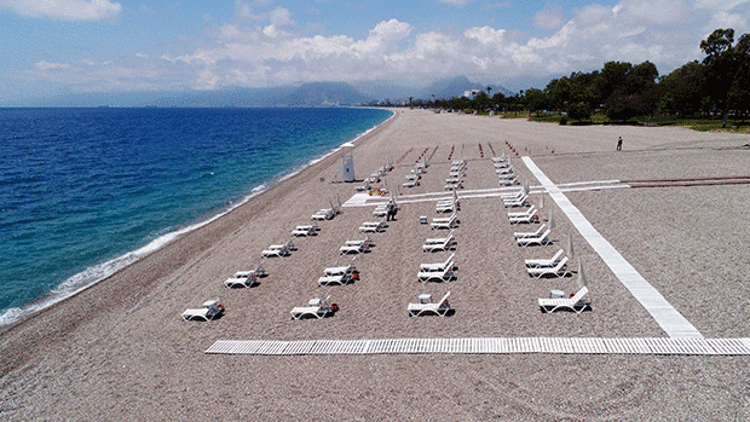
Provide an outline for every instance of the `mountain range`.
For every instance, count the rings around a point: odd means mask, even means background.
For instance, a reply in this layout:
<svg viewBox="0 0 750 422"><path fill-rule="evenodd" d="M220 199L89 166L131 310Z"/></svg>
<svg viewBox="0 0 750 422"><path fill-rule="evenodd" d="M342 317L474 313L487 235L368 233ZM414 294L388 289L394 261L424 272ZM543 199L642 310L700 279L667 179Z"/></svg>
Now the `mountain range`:
<svg viewBox="0 0 750 422"><path fill-rule="evenodd" d="M358 105L388 100L395 103L416 99L449 98L461 96L464 92L474 89L485 90L488 85L471 82L465 75L450 79L442 80L423 88L416 88L395 85L385 82L373 82L350 84L342 82L318 82L306 83L296 87L290 86L267 88L236 88L211 91L188 91L72 94L50 98L33 105L43 107L85 107L100 106L133 107L278 107L313 106ZM493 93L501 92L508 97L516 94L499 85L491 86Z"/></svg>

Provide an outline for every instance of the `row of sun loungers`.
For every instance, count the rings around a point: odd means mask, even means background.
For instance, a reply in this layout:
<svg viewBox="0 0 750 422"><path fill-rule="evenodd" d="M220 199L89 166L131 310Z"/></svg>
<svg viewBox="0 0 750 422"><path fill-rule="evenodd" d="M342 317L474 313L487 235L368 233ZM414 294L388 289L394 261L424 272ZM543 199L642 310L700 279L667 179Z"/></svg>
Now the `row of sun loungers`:
<svg viewBox="0 0 750 422"><path fill-rule="evenodd" d="M467 166L465 160L457 160L452 162L452 165L449 171L449 177L445 181L445 190L452 191L463 188L463 177L465 173Z"/></svg>
<svg viewBox="0 0 750 422"><path fill-rule="evenodd" d="M588 292L581 268L579 274L579 289L577 293L569 298L565 298L565 293L559 290L552 290L549 298L538 298L538 304L543 313L554 312L558 310L565 309L578 313L590 308L590 304L582 299ZM571 275L568 265L570 259L563 249L559 249L551 258L525 259L525 268L530 277L536 278L549 277L565 277ZM550 239L551 229L545 224L541 224L535 232L514 232L514 237L519 246L544 245L552 243ZM531 205L528 210L521 212L509 212L508 217L510 224L529 223L539 222L538 211L535 205ZM528 206L528 193L524 187L516 192L501 196L506 207L515 206ZM497 169L511 168L500 164L493 158ZM524 205L516 205L524 201Z"/></svg>
<svg viewBox="0 0 750 422"><path fill-rule="evenodd" d="M425 167L422 163L418 163L405 178L406 182L403 183L403 187L411 188L420 185L421 174L423 173Z"/></svg>
<svg viewBox="0 0 750 422"><path fill-rule="evenodd" d="M453 259L456 254L451 254L449 258L445 262L439 263L421 264L417 277L419 282L425 283L432 280L441 281L449 281L454 277L453 270L455 266Z"/></svg>
<svg viewBox="0 0 750 422"><path fill-rule="evenodd" d="M517 174L515 174L513 166L510 163L509 157L501 156L503 157L492 157L492 159L500 184L506 186L514 185L519 183Z"/></svg>

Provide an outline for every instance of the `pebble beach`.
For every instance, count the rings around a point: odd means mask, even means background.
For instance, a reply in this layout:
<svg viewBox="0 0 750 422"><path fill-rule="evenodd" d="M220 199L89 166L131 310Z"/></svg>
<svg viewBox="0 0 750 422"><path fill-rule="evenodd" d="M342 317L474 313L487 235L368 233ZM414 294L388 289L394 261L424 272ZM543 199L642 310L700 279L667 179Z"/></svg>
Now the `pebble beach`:
<svg viewBox="0 0 750 422"><path fill-rule="evenodd" d="M541 185L520 157L528 157L556 184L629 185L616 188L574 189L564 193L601 235L705 338L750 338L750 261L748 257L750 185L742 183L675 185L674 180L749 176L750 135L696 132L674 127L567 126L521 120L398 109L395 116L354 143L272 187L235 210L173 242L76 295L0 330L0 420L261 420L505 420L598 421L621 420L747 420L750 416L750 356L686 356L619 354L407 354L271 356L206 354L216 340L350 340L404 338L525 337L661 338L669 336L607 266L548 195L539 218L555 217L551 245L521 248L513 240L514 231L536 231L538 224L510 226L500 197L480 194L501 188L490 157L508 154L520 180L536 190ZM348 206L362 182L340 182L341 155L352 153L356 178L363 179L390 161L394 167L379 185L398 195L400 210L383 232L370 234L374 244L369 252L355 257L360 279L347 286L317 286L324 268L349 264L354 255L340 256L339 249L345 241L365 238L358 230L362 222L379 220L371 212L384 198L371 197L364 206ZM576 292L576 277L533 279L524 270L524 259L550 257L571 238L575 249L571 270L584 263L591 311L542 313L536 303L553 289ZM419 223L419 216L436 217L435 200L452 196L443 188L453 159L467 162L454 252L424 253L423 240L448 234ZM293 227L310 223L310 214L339 201L344 205L334 219L319 222L317 236L293 238L296 248L288 257L268 259L262 264L268 273L253 289L226 289L223 282L237 271L253 269L268 245L288 242ZM438 299L450 290L451 316L408 317L407 305L425 292ZM456 279L445 283L419 283L416 276L420 264L441 261L455 252ZM293 320L289 311L313 298L329 298L341 308L330 318ZM226 308L224 317L208 322L182 321L181 312L217 297ZM426 156L430 162L417 187L403 188L404 177ZM541 193L531 194L530 202L541 207ZM623 151L614 150L619 136L624 139ZM667 179L671 184L651 186Z"/></svg>

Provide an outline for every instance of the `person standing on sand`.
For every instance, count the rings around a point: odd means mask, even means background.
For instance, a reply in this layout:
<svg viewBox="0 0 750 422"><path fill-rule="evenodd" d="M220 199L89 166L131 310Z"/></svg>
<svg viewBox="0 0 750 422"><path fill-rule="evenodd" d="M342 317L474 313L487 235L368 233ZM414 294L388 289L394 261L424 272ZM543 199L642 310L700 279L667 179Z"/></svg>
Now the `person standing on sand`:
<svg viewBox="0 0 750 422"><path fill-rule="evenodd" d="M617 151L621 151L622 150L622 146L623 140L621 136L620 136L618 140L616 149Z"/></svg>

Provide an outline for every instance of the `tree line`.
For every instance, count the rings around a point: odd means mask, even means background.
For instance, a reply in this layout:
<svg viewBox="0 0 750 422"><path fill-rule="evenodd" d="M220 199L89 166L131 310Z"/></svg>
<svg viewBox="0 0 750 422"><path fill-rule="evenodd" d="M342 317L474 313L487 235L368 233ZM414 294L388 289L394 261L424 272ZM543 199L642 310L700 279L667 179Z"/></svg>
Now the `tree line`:
<svg viewBox="0 0 750 422"><path fill-rule="evenodd" d="M603 112L610 120L623 121L639 116L668 115L684 117L722 116L725 126L729 115L745 119L750 111L750 33L742 34L735 44L734 29L716 30L699 44L705 56L702 61L692 61L666 75L660 77L656 66L649 61L634 65L630 63L613 61L605 63L602 69L588 73L574 72L570 75L551 80L544 89L531 88L508 98L500 92L490 96L491 89L480 92L472 98L458 97L449 99L417 100L410 102L414 106L447 109L489 111L510 111L529 110L533 112L552 111L565 112L571 120L588 120L594 112Z"/></svg>

